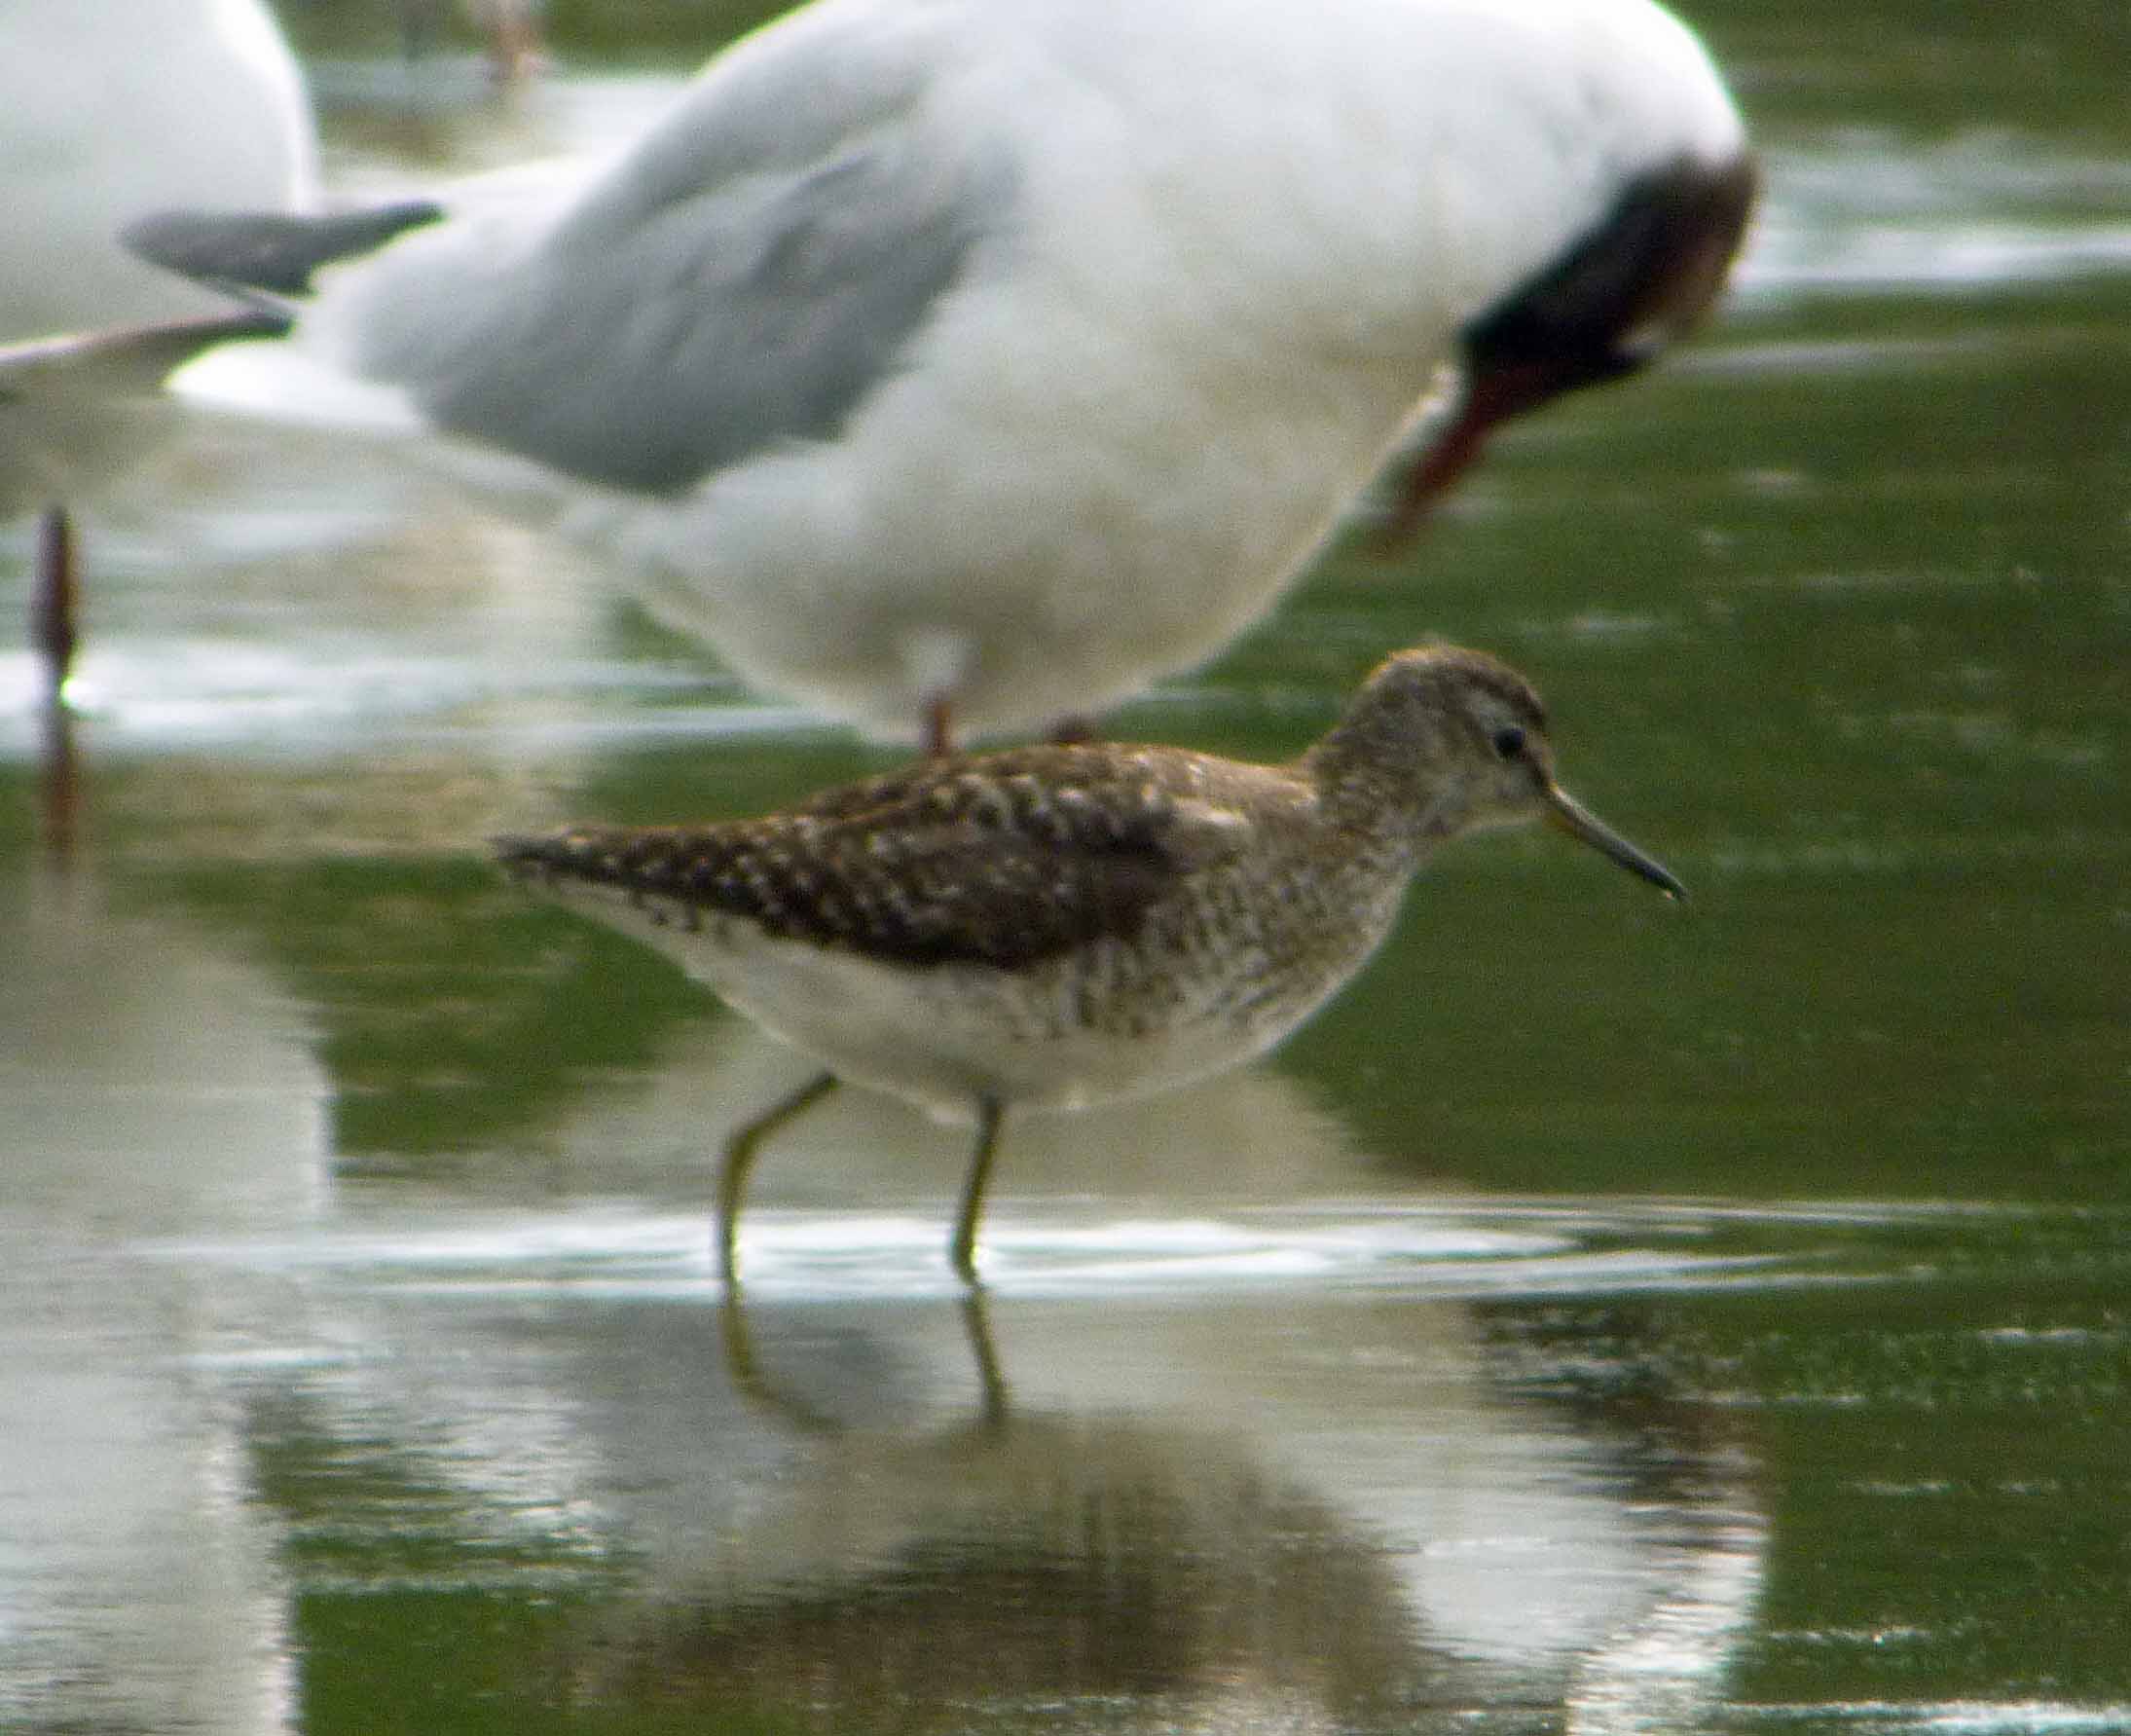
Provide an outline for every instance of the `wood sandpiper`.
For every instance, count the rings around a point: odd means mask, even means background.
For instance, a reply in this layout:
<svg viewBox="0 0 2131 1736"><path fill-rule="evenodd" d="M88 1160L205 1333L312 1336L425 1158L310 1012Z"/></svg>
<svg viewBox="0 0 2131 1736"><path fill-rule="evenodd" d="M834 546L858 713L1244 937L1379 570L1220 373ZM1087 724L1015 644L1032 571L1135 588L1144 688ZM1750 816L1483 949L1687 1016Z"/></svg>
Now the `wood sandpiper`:
<svg viewBox="0 0 2131 1736"><path fill-rule="evenodd" d="M1006 1111L1067 1110L1168 1089L1244 1062L1276 1045L1355 974L1390 931L1408 882L1437 845L1466 831L1542 818L1676 898L1684 889L1671 871L1594 817L1557 785L1542 703L1524 677L1479 651L1427 646L1394 654L1376 670L1334 728L1292 762L1267 766L1159 745L1050 745L928 761L826 793L766 817L680 827L588 828L496 840L501 860L531 883L660 949L759 1023L821 1059L827 1069L727 1140L717 1189L717 1246L729 1284L742 1189L763 1139L849 1078L977 1127L950 1249L955 1271L974 1283L976 1226Z"/></svg>

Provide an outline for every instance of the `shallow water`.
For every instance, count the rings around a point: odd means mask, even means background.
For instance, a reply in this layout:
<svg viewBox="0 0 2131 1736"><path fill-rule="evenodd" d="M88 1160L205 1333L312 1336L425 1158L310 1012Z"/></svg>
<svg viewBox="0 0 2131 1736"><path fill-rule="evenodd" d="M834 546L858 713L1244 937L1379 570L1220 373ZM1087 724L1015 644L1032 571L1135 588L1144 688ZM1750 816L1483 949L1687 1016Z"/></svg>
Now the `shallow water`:
<svg viewBox="0 0 2131 1736"><path fill-rule="evenodd" d="M1722 9L1703 12L1768 145L1771 190L1740 289L1719 326L1650 379L1563 407L1508 439L1400 567L1345 553L1223 664L1134 708L1119 730L1251 754L1292 750L1384 648L1434 632L1499 650L1549 693L1568 784L1688 879L1683 909L1541 836L1476 841L1432 869L1384 957L1273 1061L1191 1093L1010 1132L986 1234L987 1306L964 1305L941 1258L963 1137L857 1093L832 1101L764 1157L744 1241L749 1306L726 1309L707 1244L708 1151L806 1068L624 943L525 902L486 868L478 841L505 826L750 811L872 763L848 741L751 699L613 594L584 557L493 517L397 449L207 422L93 501L75 849L62 868L44 837L30 661L0 658L0 1725L30 1730L2098 1731L2131 1729L2131 43L2116 9L2068 7L1969 32L1924 7ZM408 98L392 66L333 61L335 174L357 187L624 136L672 74L567 71L514 108L481 103L477 79ZM25 536L0 543L0 618L19 618Z"/></svg>

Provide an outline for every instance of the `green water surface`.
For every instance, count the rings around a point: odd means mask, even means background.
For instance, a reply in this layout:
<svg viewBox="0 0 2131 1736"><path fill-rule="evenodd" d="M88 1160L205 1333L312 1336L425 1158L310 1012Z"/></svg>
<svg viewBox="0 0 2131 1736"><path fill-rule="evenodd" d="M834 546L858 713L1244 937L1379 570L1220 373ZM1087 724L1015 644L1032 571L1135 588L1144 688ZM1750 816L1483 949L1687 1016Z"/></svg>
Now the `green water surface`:
<svg viewBox="0 0 2131 1736"><path fill-rule="evenodd" d="M880 762L851 741L754 710L699 648L661 635L579 556L488 520L436 478L221 430L125 484L88 520L93 563L77 848L54 863L32 721L17 718L0 779L0 1718L26 1731L2131 1731L2131 27L2121 7L1705 6L1696 10L1769 152L1769 203L1742 288L1712 330L1647 378L1560 406L1510 435L1408 555L1345 548L1218 665L1129 709L1116 732L1268 757L1304 744L1383 650L1432 635L1487 646L1530 673L1550 700L1565 784L1689 882L1676 907L1549 834L1473 840L1438 863L1370 971L1270 1062L1180 1101L1015 1134L997 1178L989 1310L968 1313L938 1260L962 1136L862 1102L764 1159L752 1306L725 1310L707 1257L708 1152L801 1067L630 944L525 900L488 868L481 840L505 826L750 813ZM553 4L561 92L598 95L608 55L672 62L701 24ZM292 7L306 47L358 52L370 26ZM26 593L20 542L0 549L0 609Z"/></svg>

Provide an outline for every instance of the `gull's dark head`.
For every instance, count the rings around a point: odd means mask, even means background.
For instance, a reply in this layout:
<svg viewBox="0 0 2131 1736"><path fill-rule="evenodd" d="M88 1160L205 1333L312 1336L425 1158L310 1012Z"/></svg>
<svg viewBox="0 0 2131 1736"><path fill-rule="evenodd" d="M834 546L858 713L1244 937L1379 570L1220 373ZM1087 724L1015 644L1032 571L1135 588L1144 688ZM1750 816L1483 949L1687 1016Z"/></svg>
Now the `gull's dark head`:
<svg viewBox="0 0 2131 1736"><path fill-rule="evenodd" d="M1625 377L1646 366L1704 318L1721 292L1742 243L1759 185L1754 159L1743 153L1714 163L1685 157L1630 180L1602 219L1556 259L1469 322L1459 336L1464 391L1454 418L1405 478L1383 533L1390 541L1404 536L1477 459L1495 426L1578 388Z"/></svg>

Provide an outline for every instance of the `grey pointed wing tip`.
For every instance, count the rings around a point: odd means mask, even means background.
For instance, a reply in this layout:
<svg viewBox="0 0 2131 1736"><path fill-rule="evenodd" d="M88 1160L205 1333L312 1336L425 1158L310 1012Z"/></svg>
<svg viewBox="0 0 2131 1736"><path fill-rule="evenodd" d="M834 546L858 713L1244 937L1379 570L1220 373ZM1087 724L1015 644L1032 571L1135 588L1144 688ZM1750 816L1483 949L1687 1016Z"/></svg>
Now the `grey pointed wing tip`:
<svg viewBox="0 0 2131 1736"><path fill-rule="evenodd" d="M312 292L313 274L327 264L371 253L406 231L439 221L445 208L429 201L409 201L354 212L318 216L267 212L163 211L132 220L119 231L119 242L144 261L197 281L225 288L300 295Z"/></svg>
<svg viewBox="0 0 2131 1736"><path fill-rule="evenodd" d="M142 385L167 375L201 352L222 343L285 336L292 326L289 314L268 304L246 304L230 313L138 325L123 326L0 345L0 381L28 379L42 373L101 366L139 370Z"/></svg>

